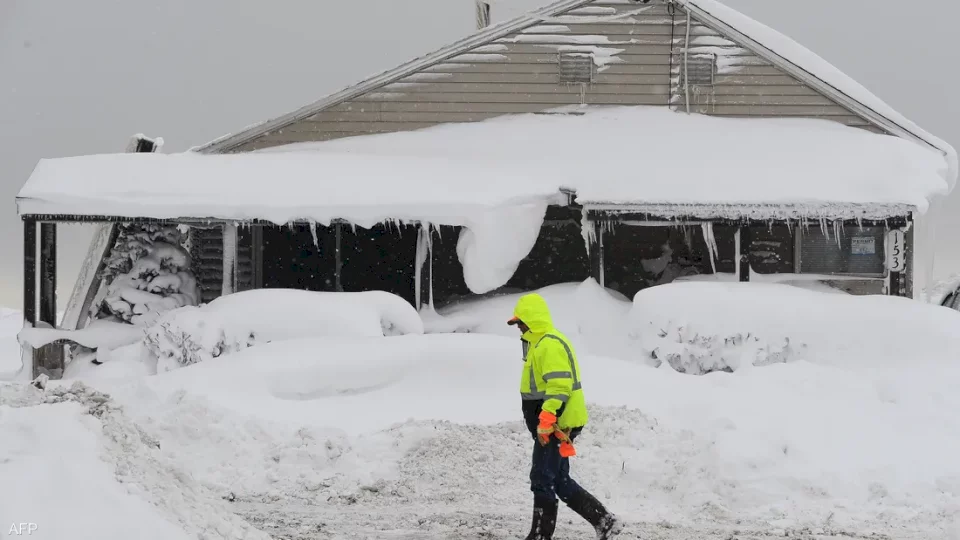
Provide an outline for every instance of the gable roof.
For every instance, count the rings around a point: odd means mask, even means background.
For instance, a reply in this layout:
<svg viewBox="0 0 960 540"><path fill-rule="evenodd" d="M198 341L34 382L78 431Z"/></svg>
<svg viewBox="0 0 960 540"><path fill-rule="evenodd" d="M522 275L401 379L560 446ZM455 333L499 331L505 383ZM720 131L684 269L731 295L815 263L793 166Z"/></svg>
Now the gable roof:
<svg viewBox="0 0 960 540"><path fill-rule="evenodd" d="M762 58L889 133L931 146L943 153L950 169L950 188L954 188L958 167L957 153L951 145L927 132L895 110L874 94L825 60L788 37L715 0L674 0L676 4L687 9L691 16L743 46ZM220 153L228 151L267 133L290 125L331 107L358 97L475 48L492 42L574 9L594 3L598 0L563 0L503 23L485 29L453 44L384 72L290 113L250 126L239 132L224 136L192 150L203 153Z"/></svg>

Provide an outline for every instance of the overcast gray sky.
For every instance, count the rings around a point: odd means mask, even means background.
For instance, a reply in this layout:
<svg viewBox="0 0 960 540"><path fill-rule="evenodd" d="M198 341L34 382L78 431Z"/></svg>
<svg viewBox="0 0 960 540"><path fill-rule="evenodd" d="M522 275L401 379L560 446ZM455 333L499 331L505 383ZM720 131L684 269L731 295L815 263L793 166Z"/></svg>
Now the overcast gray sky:
<svg viewBox="0 0 960 540"><path fill-rule="evenodd" d="M0 305L20 307L22 234L13 199L40 158L122 151L129 136L138 132L165 137L167 151L181 151L250 124L291 110L364 77L441 46L474 30L473 0L165 0L0 0L0 231ZM923 127L959 147L958 106L952 96L960 77L955 67L955 21L960 19L960 1L944 0L729 0L725 3L784 32L834 63ZM62 300L70 292L90 231L72 225L61 232L59 293ZM952 196L939 232L938 275L960 272L960 248L950 233L960 227L960 195ZM493 19L500 20L549 1L496 0Z"/></svg>

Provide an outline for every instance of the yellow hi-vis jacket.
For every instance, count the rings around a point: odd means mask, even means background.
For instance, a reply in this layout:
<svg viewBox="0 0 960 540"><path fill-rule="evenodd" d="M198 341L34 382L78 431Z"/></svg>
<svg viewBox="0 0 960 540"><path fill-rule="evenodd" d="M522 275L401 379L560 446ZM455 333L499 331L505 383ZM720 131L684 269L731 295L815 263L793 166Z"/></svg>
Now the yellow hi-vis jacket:
<svg viewBox="0 0 960 540"><path fill-rule="evenodd" d="M561 429L584 427L589 420L579 375L580 371L574 350L568 339L554 328L549 310L544 299L539 294L528 294L520 298L513 314L529 327L529 331L523 334L522 338L527 344L520 384L521 397L525 400L543 400L542 409L554 414L563 407L562 413L557 420Z"/></svg>

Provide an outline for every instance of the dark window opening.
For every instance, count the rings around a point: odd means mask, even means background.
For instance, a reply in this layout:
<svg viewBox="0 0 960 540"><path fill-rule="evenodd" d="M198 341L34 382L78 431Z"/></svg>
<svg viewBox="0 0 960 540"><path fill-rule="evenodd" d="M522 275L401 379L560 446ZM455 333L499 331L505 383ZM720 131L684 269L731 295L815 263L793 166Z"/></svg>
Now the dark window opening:
<svg viewBox="0 0 960 540"><path fill-rule="evenodd" d="M639 291L649 287L670 283L680 278L717 273L733 273L736 267L735 252L735 235L737 227L714 225L713 234L717 251L712 255L702 225L680 226L658 226L619 224L604 232L603 239L604 271L604 285L631 298Z"/></svg>
<svg viewBox="0 0 960 540"><path fill-rule="evenodd" d="M795 228L784 225L776 224L771 226L758 225L751 227L751 240L750 262L752 270L760 274L795 273L795 242L794 238Z"/></svg>
<svg viewBox="0 0 960 540"><path fill-rule="evenodd" d="M800 254L800 272L809 274L881 276L885 274L885 236L886 232L884 227L867 227L849 226L836 229L830 226L823 230L816 226L799 230Z"/></svg>

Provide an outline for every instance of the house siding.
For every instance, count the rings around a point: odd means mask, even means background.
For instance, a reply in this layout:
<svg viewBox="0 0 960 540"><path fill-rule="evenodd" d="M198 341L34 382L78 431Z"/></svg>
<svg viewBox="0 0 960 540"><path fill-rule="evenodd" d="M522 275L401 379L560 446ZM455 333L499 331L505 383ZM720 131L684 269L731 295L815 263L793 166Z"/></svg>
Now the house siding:
<svg viewBox="0 0 960 540"><path fill-rule="evenodd" d="M284 144L328 140L358 135L414 130L451 122L480 121L508 114L545 112L565 106L587 105L633 105L666 106L683 112L687 107L687 93L680 83L684 59L699 60L715 57L716 69L713 86L690 86L690 112L729 117L788 117L823 118L877 132L882 130L702 23L692 18L687 49L687 13L679 7L672 11L663 0L647 5L627 1L600 1L567 12L448 59L350 101L339 103L303 120L237 147L234 152L250 151ZM570 84L559 82L558 55L562 52L593 54L597 64L592 84Z"/></svg>
<svg viewBox="0 0 960 540"><path fill-rule="evenodd" d="M691 62L702 60L714 60L715 72L713 85L699 86L689 85L689 111L714 116L737 117L783 117L822 118L880 133L882 129L825 96L718 32L695 19L690 23L689 44L687 48L686 14L679 26L682 36L673 52L671 107L677 110L686 110L688 102L686 89L681 83L685 57Z"/></svg>

